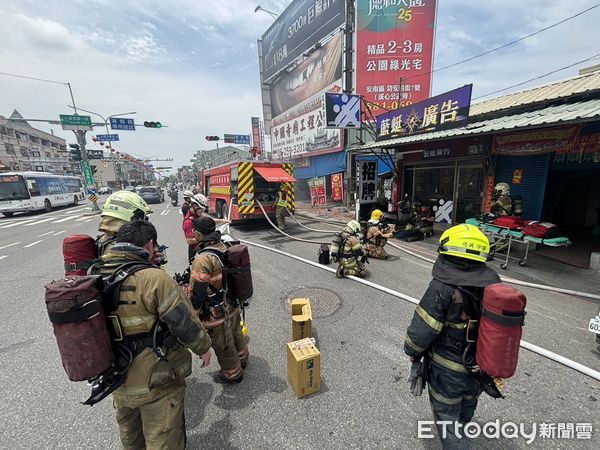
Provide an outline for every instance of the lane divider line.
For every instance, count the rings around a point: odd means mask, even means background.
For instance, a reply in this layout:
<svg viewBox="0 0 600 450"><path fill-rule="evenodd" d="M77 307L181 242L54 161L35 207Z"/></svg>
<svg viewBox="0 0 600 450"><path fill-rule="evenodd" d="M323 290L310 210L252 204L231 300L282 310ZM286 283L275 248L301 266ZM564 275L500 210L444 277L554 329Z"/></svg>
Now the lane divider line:
<svg viewBox="0 0 600 450"><path fill-rule="evenodd" d="M43 220L38 220L32 223L29 223L23 226L32 226L36 225L52 220L53 220L57 217L50 217L52 218L41 219Z"/></svg>
<svg viewBox="0 0 600 450"><path fill-rule="evenodd" d="M38 237L42 237L47 235L50 234L54 233L54 229L53 231L51 231L44 233L40 235L38 235Z"/></svg>
<svg viewBox="0 0 600 450"><path fill-rule="evenodd" d="M33 221L35 219L31 219L27 220L18 222L11 223L7 225L0 226L1 229L9 228L14 226L26 224Z"/></svg>
<svg viewBox="0 0 600 450"><path fill-rule="evenodd" d="M57 223L61 223L69 220L73 220L75 218L72 216L69 216L62 218L58 220L52 222L50 222L54 224Z"/></svg>
<svg viewBox="0 0 600 450"><path fill-rule="evenodd" d="M20 244L21 242L19 241L17 242L16 242L6 245L0 247L0 250L16 245Z"/></svg>
<svg viewBox="0 0 600 450"><path fill-rule="evenodd" d="M2 260L8 257L10 255L0 255L0 260Z"/></svg>
<svg viewBox="0 0 600 450"><path fill-rule="evenodd" d="M45 240L40 240L36 241L25 246L22 248L28 248L38 244L44 241Z"/></svg>
<svg viewBox="0 0 600 450"><path fill-rule="evenodd" d="M65 230L59 231L55 233L54 232L54 236L60 235L61 234L65 232L66 232L66 228Z"/></svg>

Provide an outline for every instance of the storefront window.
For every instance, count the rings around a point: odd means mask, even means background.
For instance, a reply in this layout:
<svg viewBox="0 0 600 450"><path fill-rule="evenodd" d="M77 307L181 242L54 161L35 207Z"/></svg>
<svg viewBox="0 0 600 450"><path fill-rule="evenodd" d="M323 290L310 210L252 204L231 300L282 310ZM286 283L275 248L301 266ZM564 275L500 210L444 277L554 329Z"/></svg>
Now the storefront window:
<svg viewBox="0 0 600 450"><path fill-rule="evenodd" d="M454 189L454 175L455 169L447 167L445 168L435 168L419 170L414 170L414 187L413 200L426 201L430 199L442 199L446 201L452 201Z"/></svg>
<svg viewBox="0 0 600 450"><path fill-rule="evenodd" d="M458 172L457 199L455 223L462 223L468 218L477 216L481 211L483 176L483 169L479 168L459 167Z"/></svg>

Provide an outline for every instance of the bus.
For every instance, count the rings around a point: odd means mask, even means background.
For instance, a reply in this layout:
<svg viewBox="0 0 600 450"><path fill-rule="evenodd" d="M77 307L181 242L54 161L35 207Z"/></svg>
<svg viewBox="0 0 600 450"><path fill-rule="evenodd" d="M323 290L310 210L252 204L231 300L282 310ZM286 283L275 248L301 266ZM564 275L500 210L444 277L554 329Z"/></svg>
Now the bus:
<svg viewBox="0 0 600 450"><path fill-rule="evenodd" d="M85 198L85 189L81 179L74 176L66 176L43 172L26 171L24 172L8 172L0 173L0 212L5 216L10 217L16 212L26 212L40 210L51 211L54 206L71 204L76 205Z"/></svg>

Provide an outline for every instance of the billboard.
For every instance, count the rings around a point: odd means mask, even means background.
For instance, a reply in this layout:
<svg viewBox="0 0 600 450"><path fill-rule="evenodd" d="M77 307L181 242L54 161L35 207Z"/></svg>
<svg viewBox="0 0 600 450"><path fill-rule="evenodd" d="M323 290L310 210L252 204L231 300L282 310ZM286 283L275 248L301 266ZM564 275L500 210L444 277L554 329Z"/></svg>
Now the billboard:
<svg viewBox="0 0 600 450"><path fill-rule="evenodd" d="M326 127L335 128L361 128L361 100L359 95L345 94L325 92L323 103Z"/></svg>
<svg viewBox="0 0 600 450"><path fill-rule="evenodd" d="M327 129L323 109L323 93L317 93L312 97L279 116L273 118L271 130L271 143L273 155L273 159L289 160L298 156L311 156L339 151L343 149L342 131L338 129ZM341 80L338 81L326 89L332 92L341 92Z"/></svg>
<svg viewBox="0 0 600 450"><path fill-rule="evenodd" d="M259 117L251 117L252 131L252 144L256 149L256 155L264 155L264 143L263 134L261 128L260 121Z"/></svg>
<svg viewBox="0 0 600 450"><path fill-rule="evenodd" d="M467 124L469 113L472 88L472 83L462 87L405 107L379 115L377 119L376 135L375 140L380 141L419 133L430 132L459 127Z"/></svg>
<svg viewBox="0 0 600 450"><path fill-rule="evenodd" d="M279 16L273 24L263 35L261 40L262 54L264 59L263 76L263 81L268 83L275 74L287 66L303 53L322 39L344 25L345 21L345 0L294 0Z"/></svg>
<svg viewBox="0 0 600 450"><path fill-rule="evenodd" d="M374 116L426 99L430 96L433 56L436 0L357 0L356 53L355 76L354 85L357 93L364 96L364 100L370 103L370 107Z"/></svg>
<svg viewBox="0 0 600 450"><path fill-rule="evenodd" d="M342 49L343 33L338 33L329 41L320 48L316 50L306 59L291 71L279 79L270 87L272 116L277 116L321 91L342 77Z"/></svg>

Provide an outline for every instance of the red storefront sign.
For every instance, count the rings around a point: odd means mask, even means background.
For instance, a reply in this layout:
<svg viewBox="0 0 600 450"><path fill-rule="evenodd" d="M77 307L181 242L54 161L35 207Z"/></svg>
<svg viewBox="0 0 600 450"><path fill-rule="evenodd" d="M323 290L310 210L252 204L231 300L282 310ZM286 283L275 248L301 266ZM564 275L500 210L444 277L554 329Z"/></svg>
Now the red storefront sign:
<svg viewBox="0 0 600 450"><path fill-rule="evenodd" d="M371 103L370 108L375 116L387 111L396 109L426 99L430 96L436 4L436 0L357 0L357 15L356 77L355 84L357 93L364 96L364 100Z"/></svg>
<svg viewBox="0 0 600 450"><path fill-rule="evenodd" d="M325 177L317 177L315 180L315 184L318 201L317 202L319 206L324 206L326 203L326 192Z"/></svg>
<svg viewBox="0 0 600 450"><path fill-rule="evenodd" d="M343 192L342 173L337 174L331 174L331 179L332 201L343 201Z"/></svg>

